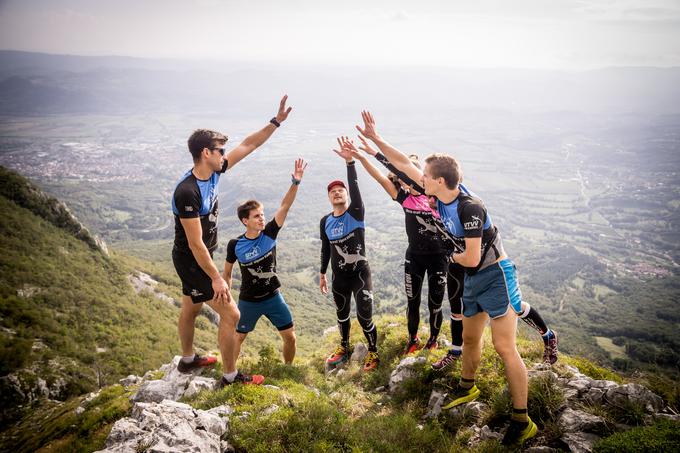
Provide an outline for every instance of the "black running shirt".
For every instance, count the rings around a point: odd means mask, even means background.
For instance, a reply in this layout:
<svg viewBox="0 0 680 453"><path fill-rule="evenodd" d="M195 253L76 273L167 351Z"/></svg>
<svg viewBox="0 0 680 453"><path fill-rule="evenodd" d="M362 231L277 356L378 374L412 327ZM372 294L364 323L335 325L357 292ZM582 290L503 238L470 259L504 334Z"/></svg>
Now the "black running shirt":
<svg viewBox="0 0 680 453"><path fill-rule="evenodd" d="M239 262L241 274L241 285L239 299L251 302L255 302L267 299L278 292L278 288L281 286L276 273L276 238L280 228L273 218L266 225L264 229L256 239L249 239L244 234L235 239L230 240L228 244L226 261L230 263Z"/></svg>

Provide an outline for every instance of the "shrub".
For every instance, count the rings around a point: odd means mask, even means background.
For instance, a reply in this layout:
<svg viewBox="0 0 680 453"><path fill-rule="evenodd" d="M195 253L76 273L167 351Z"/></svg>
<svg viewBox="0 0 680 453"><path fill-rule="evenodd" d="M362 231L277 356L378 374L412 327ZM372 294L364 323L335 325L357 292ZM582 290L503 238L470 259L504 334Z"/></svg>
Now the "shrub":
<svg viewBox="0 0 680 453"><path fill-rule="evenodd" d="M634 428L628 431L618 433L599 441L594 447L593 452L598 453L653 452L670 452L679 450L680 442L680 423L667 420L660 420L650 426Z"/></svg>

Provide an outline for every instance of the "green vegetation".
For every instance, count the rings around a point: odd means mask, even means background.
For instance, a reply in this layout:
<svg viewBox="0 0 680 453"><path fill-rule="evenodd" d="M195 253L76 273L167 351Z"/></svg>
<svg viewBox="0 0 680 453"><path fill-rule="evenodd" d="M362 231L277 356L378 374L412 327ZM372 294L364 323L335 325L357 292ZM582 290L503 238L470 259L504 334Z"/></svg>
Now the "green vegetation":
<svg viewBox="0 0 680 453"><path fill-rule="evenodd" d="M596 444L593 450L596 453L661 452L667 452L678 451L680 444L680 423L666 420L660 420L650 426L636 428L623 432L615 434L600 441Z"/></svg>

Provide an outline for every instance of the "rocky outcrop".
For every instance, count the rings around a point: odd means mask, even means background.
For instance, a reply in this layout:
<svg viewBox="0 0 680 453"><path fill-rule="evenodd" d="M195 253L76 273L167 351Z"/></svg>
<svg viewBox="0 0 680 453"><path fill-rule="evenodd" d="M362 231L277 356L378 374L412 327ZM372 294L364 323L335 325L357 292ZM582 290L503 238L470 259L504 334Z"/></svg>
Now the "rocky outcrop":
<svg viewBox="0 0 680 453"><path fill-rule="evenodd" d="M213 389L216 385L216 381L212 378L200 377L195 374L184 374L179 372L176 367L182 356L175 356L171 363L163 365L158 371L163 373L163 377L159 379L144 379L137 392L130 397L133 402L160 402L164 400L178 401L182 396L192 396L198 393L202 390Z"/></svg>
<svg viewBox="0 0 680 453"><path fill-rule="evenodd" d="M389 383L389 392L393 394L399 393L403 388L404 384L408 381L416 377L426 362L426 357L408 357L403 359L391 373Z"/></svg>
<svg viewBox="0 0 680 453"><path fill-rule="evenodd" d="M163 400L157 403L136 403L132 410L131 416L118 420L114 425L106 441L106 448L100 452L116 453L144 451L150 453L159 452L208 452L221 453L228 449L228 444L221 439L228 432L228 419L221 415L230 413L221 406L215 411L206 411L193 409L190 405L169 400Z"/></svg>
<svg viewBox="0 0 680 453"><path fill-rule="evenodd" d="M562 433L559 447L575 453L586 453L592 451L594 444L611 428L602 417L586 412L586 408L594 404L599 405L606 411L624 410L635 405L645 411L650 422L659 418L673 419L678 416L672 413L663 411L663 399L640 384L619 384L613 381L593 379L581 373L577 368L567 366L567 372L562 377L545 364L537 364L528 371L529 379L548 379L557 385L564 398L564 402L560 408L556 420ZM478 422L484 419L483 415L487 408L477 401L458 406L442 414L442 406L446 400L446 391L435 386L430 396L426 418L441 416L454 417L462 415L469 415L477 421L471 428L472 432L468 445L473 448L484 440L501 438L501 432L494 432L488 425L478 426ZM554 451L551 446L536 446L526 451ZM616 425L618 430L629 429L627 425ZM392 375L407 364L402 361Z"/></svg>

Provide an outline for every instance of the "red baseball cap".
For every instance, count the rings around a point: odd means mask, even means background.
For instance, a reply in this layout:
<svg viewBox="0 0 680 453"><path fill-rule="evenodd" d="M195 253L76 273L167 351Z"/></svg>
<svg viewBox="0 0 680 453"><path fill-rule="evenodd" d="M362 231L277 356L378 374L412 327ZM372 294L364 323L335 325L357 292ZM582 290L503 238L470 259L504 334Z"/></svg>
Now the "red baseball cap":
<svg viewBox="0 0 680 453"><path fill-rule="evenodd" d="M345 184L342 180L334 180L329 183L327 187L327 191L330 192L331 189L336 186L340 186L346 189L347 189L346 185Z"/></svg>

